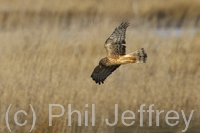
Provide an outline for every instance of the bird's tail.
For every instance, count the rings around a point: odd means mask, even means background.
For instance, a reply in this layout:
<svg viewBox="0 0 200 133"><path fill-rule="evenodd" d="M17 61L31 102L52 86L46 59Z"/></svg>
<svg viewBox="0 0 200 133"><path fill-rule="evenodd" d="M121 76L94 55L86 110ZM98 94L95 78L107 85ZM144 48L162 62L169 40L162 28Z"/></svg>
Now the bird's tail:
<svg viewBox="0 0 200 133"><path fill-rule="evenodd" d="M139 50L129 54L130 55L134 56L136 58L135 63L145 63L147 59L147 54L144 49L145 48L142 48Z"/></svg>

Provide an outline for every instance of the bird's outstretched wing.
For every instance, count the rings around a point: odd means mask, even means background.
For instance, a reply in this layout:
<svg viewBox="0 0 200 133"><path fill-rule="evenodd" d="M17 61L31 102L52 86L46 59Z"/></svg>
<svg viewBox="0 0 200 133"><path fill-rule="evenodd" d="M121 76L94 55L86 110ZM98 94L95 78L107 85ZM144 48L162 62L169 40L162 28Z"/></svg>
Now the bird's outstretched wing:
<svg viewBox="0 0 200 133"><path fill-rule="evenodd" d="M101 84L103 84L105 79L114 71L121 65L118 65L106 66L100 63L99 64L97 67L96 66L91 75L91 76L94 81L99 84L103 83Z"/></svg>
<svg viewBox="0 0 200 133"><path fill-rule="evenodd" d="M122 44L126 44L125 38L126 34L126 29L129 25L129 23L127 22L123 23L121 23L121 24L119 27L115 28L115 29L108 39L106 41L104 46L105 46L107 53L108 56L114 56L121 55L125 55L126 51L126 46Z"/></svg>

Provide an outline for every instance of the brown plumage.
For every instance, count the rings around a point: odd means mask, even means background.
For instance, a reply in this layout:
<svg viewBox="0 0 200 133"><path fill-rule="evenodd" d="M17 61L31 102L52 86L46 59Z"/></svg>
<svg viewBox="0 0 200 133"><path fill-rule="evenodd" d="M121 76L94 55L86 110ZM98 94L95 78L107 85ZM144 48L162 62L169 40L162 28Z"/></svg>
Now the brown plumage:
<svg viewBox="0 0 200 133"><path fill-rule="evenodd" d="M126 29L129 25L128 21L124 23L121 23L121 25L115 29L108 39L106 41L104 46L107 52L107 57L104 58L99 61L99 65L94 69L92 74L91 75L92 79L97 83L99 84L104 83L104 81L111 73L117 69L120 65L130 63L145 63L147 58L147 55L143 48L137 51L133 52L129 54L126 54L126 46L122 44L126 44L125 37L126 33Z"/></svg>

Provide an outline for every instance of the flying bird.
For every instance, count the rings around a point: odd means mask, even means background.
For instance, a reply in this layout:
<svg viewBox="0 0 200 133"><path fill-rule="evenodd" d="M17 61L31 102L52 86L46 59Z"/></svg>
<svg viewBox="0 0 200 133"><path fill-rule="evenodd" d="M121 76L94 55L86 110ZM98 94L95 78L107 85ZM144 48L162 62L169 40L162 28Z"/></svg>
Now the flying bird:
<svg viewBox="0 0 200 133"><path fill-rule="evenodd" d="M110 36L106 41L104 45L105 48L107 53L107 56L99 61L99 65L97 66L96 66L91 75L91 77L96 83L101 84L101 83L103 84L106 78L121 65L131 63L145 63L147 58L147 55L143 47L139 50L128 54L126 54L126 46L123 44L126 44L125 38L126 32L126 30L129 25L129 23L127 22L122 22L120 26L116 27L112 34Z"/></svg>

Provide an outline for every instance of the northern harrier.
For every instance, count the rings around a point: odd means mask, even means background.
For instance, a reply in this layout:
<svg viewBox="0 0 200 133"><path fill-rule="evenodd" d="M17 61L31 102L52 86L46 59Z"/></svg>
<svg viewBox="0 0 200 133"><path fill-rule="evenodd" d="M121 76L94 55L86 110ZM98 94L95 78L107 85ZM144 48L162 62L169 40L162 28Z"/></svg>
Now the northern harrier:
<svg viewBox="0 0 200 133"><path fill-rule="evenodd" d="M122 24L120 26L115 28L115 29L111 35L106 41L104 45L105 48L107 52L107 57L104 58L99 61L99 65L94 69L92 74L91 75L92 79L97 83L99 84L104 83L104 80L114 71L121 65L123 64L134 63L145 63L147 58L147 55L144 49L142 47L140 50L133 52L129 54L126 54L126 46L122 44L126 44L125 39L126 29L129 25L128 21L124 23L120 23Z"/></svg>

